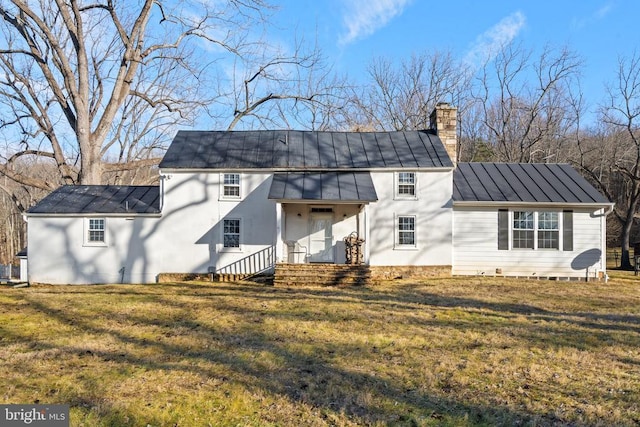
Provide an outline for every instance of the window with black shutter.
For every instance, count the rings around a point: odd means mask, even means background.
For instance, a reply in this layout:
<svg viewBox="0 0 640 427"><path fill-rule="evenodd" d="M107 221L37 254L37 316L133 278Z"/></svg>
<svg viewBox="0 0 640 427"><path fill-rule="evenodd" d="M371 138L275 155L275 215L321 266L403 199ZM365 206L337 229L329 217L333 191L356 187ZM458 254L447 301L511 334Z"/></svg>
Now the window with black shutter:
<svg viewBox="0 0 640 427"><path fill-rule="evenodd" d="M573 251L573 211L567 210L563 212L563 251Z"/></svg>
<svg viewBox="0 0 640 427"><path fill-rule="evenodd" d="M507 209L500 209L498 212L498 250L509 250L509 213Z"/></svg>

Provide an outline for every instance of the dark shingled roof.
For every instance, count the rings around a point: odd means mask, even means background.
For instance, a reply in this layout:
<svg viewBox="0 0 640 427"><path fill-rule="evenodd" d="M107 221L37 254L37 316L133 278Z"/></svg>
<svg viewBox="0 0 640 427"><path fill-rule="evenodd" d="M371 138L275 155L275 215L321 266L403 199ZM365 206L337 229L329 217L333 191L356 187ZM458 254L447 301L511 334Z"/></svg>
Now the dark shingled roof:
<svg viewBox="0 0 640 427"><path fill-rule="evenodd" d="M482 163L459 163L454 173L454 191L453 200L467 202L487 202L564 203L570 204L574 203L609 204L610 202L573 168L566 164Z"/></svg>
<svg viewBox="0 0 640 427"><path fill-rule="evenodd" d="M370 174L366 172L334 172L317 173L299 172L275 173L273 179L268 198L279 200L307 200L330 201L377 201L377 195Z"/></svg>
<svg viewBox="0 0 640 427"><path fill-rule="evenodd" d="M151 214L159 213L159 186L115 186L93 185L80 185L78 186L62 186L51 193L34 206L28 210L29 214Z"/></svg>
<svg viewBox="0 0 640 427"><path fill-rule="evenodd" d="M160 164L160 168L209 169L248 169L319 170L386 168L414 168L453 167L452 163L439 137L432 131L360 132L321 132L317 131L265 130L263 131L179 131L174 139Z"/></svg>

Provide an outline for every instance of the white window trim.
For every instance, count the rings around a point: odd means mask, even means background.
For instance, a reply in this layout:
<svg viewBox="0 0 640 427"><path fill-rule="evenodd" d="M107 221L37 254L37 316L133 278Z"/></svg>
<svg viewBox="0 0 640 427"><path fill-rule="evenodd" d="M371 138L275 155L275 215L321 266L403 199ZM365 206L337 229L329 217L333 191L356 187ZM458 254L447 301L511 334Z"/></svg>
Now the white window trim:
<svg viewBox="0 0 640 427"><path fill-rule="evenodd" d="M224 217L220 222L221 229L220 233L220 242L219 246L220 248L219 252L243 252L243 238L244 232L243 228L244 226L242 218L236 217ZM239 220L239 247L224 247L224 238L225 234L224 227L224 220Z"/></svg>
<svg viewBox="0 0 640 427"><path fill-rule="evenodd" d="M563 230L564 228L562 211L550 209L531 210L525 209L514 209L509 211L509 250L518 251L561 251L563 247ZM534 233L533 238L534 248L513 248L514 220L514 212L533 212L533 231ZM539 248L538 243L538 232L540 231L538 227L539 223L538 220L540 212L553 212L557 214L558 220L558 229L556 230L558 234L558 248ZM551 231L550 229L545 231Z"/></svg>
<svg viewBox="0 0 640 427"><path fill-rule="evenodd" d="M242 187L243 177L241 173L237 172L221 172L219 180L220 180L219 191L219 200L234 201L242 200L243 194ZM239 181L238 185L238 190L239 196L230 196L224 194L225 184L224 179L226 175L238 175Z"/></svg>
<svg viewBox="0 0 640 427"><path fill-rule="evenodd" d="M108 246L108 228L107 224L108 222L105 217L85 217L83 220L83 246L92 247L104 247ZM90 220L103 220L104 224L104 241L89 241L89 230Z"/></svg>
<svg viewBox="0 0 640 427"><path fill-rule="evenodd" d="M394 200L418 200L418 176L417 172L409 170L404 171L398 171L394 172ZM399 177L399 173L412 173L414 177L414 184L413 182L414 190L414 195L400 194L399 191L399 184L400 186Z"/></svg>
<svg viewBox="0 0 640 427"><path fill-rule="evenodd" d="M549 251L560 251L563 246L562 235L562 211L548 210L541 210L535 212L535 224L534 237L535 239L534 246L536 250ZM539 248L539 231L555 231L558 235L557 241L558 243L558 248ZM539 229L539 215L544 212L548 212L555 213L557 218L557 229Z"/></svg>
<svg viewBox="0 0 640 427"><path fill-rule="evenodd" d="M394 250L410 250L410 251L419 249L418 240L418 224L417 215L413 214L394 214ZM414 237L414 245L400 244L399 239L399 235L400 231L399 226L399 219L402 217L412 217L414 221L414 231L413 229Z"/></svg>

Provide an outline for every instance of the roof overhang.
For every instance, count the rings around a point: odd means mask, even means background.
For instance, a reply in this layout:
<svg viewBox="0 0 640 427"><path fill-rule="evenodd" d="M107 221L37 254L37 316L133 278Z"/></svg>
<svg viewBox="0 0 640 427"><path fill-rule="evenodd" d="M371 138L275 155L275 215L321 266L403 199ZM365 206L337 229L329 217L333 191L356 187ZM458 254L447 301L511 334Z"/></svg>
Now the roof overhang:
<svg viewBox="0 0 640 427"><path fill-rule="evenodd" d="M324 171L322 172L290 172L274 173L268 197L269 199L281 202L332 203L365 203L374 202L378 200L374 185L369 172L348 172Z"/></svg>

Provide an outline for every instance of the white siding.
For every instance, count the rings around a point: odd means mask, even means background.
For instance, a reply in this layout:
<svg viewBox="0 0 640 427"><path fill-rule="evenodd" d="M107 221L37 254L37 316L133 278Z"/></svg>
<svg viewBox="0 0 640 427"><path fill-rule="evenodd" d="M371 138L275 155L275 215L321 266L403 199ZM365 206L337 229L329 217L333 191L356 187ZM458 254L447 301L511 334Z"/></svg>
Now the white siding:
<svg viewBox="0 0 640 427"><path fill-rule="evenodd" d="M603 224L605 220L601 210L573 209L573 251L546 249L533 250L525 249L498 250L498 208L478 207L456 207L454 209L453 258L453 274L462 275L496 275L499 269L506 276L571 277L585 278L588 273L590 277L595 277L598 271L605 271ZM536 210L529 207L521 210Z"/></svg>
<svg viewBox="0 0 640 427"><path fill-rule="evenodd" d="M103 283L155 283L158 273L207 273L210 267L219 269L275 244L275 202L267 199L271 174L242 174L242 200L220 201L220 173L171 173L164 180L165 191L162 218L138 217L132 219L106 217L107 246L84 246L84 217L41 217L33 216L28 218L29 282L64 284ZM240 218L242 226L240 250L223 250L222 245L222 222L223 218Z"/></svg>
<svg viewBox="0 0 640 427"><path fill-rule="evenodd" d="M268 248L275 243L276 215L276 202L268 199L268 193L271 182L271 174L263 173L241 173L241 200L226 200L221 197L220 187L222 175L214 172L197 174L187 173L173 173L165 183L165 198L161 224L156 232L163 241L162 251L162 260L158 268L158 272L197 272L206 273L210 267L219 269L246 258L252 254ZM223 219L240 219L241 225L240 249L223 248Z"/></svg>
<svg viewBox="0 0 640 427"><path fill-rule="evenodd" d="M394 171L384 171L371 173L379 200L369 206L370 233L369 238L370 264L382 266L389 265L404 266L408 265L425 266L448 266L452 264L452 208L451 204L452 186L452 171L416 172L417 185L416 190L417 196L416 200L396 199L395 192ZM416 249L399 248L395 245L396 235L395 222L398 215L416 215Z"/></svg>
<svg viewBox="0 0 640 427"><path fill-rule="evenodd" d="M77 217L56 218L44 217L30 217L28 224L28 280L32 282L60 284L154 282L157 271L153 271L154 261L152 255L153 239L149 239L159 222L157 218L141 218L130 220L123 218L107 218L105 234L108 243L104 246L84 246L84 219Z"/></svg>

